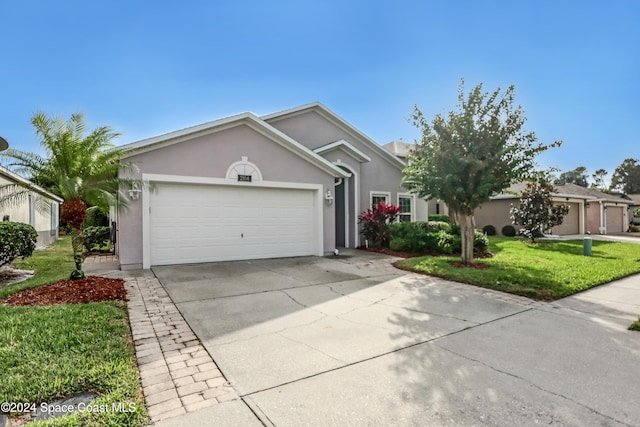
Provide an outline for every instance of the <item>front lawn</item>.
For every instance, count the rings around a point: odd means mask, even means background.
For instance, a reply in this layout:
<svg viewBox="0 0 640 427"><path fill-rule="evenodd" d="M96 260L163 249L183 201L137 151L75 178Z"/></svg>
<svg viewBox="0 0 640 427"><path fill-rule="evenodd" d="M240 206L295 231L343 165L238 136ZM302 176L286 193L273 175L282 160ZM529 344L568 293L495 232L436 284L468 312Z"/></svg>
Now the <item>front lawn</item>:
<svg viewBox="0 0 640 427"><path fill-rule="evenodd" d="M25 402L34 404L38 407L44 402L48 403L85 392L97 392L100 396L91 403L92 407L109 408L102 412L80 412L34 425L62 426L143 426L148 420L140 385L125 303L118 301L107 301L94 303L20 307L0 305L0 402ZM20 289L33 287L67 277L73 266L70 243L66 238L47 249L35 252L32 257L19 264L28 264L27 268L38 270L36 276L28 281L8 287L2 291L3 296L15 293Z"/></svg>
<svg viewBox="0 0 640 427"><path fill-rule="evenodd" d="M562 241L543 241L533 244L525 240L505 237L490 236L489 251L495 254L494 258L479 259L475 262L485 264L489 267L484 269L454 267L449 263L460 259L455 257L436 257L428 256L408 259L397 262L396 266L403 269L431 275L542 300L554 300L636 273L640 273L640 245L636 244L593 240L592 256L588 257L582 255L582 240Z"/></svg>
<svg viewBox="0 0 640 427"><path fill-rule="evenodd" d="M36 250L30 258L15 260L12 264L13 268L24 270L34 270L37 272L35 276L25 281L4 287L0 289L0 299L4 298L13 293L23 290L59 280L68 278L74 267L70 236L60 236L59 240L45 249Z"/></svg>

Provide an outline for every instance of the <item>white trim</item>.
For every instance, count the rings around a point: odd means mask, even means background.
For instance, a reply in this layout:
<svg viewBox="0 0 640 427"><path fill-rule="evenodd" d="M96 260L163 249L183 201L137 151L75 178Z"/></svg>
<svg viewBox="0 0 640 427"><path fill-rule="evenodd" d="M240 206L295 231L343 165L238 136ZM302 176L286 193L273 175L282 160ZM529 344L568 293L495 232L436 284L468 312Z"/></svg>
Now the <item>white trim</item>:
<svg viewBox="0 0 640 427"><path fill-rule="evenodd" d="M349 188L349 178L345 178L344 183L344 202L343 200L345 217L344 216L345 231L344 229L345 237L345 248L349 248L350 246L349 224L350 214L349 216L350 211Z"/></svg>
<svg viewBox="0 0 640 427"><path fill-rule="evenodd" d="M32 190L39 193L44 196L60 203L64 201L63 199L49 192L41 187L22 177L13 172L6 168L0 166L0 176L3 176L12 181L22 184Z"/></svg>
<svg viewBox="0 0 640 427"><path fill-rule="evenodd" d="M358 247L358 214L360 211L359 200L359 179L357 174L351 166L341 162L336 162L335 164L350 170L350 177L353 177L354 183L354 193L353 197L354 201L354 213L352 221L353 227L354 246ZM345 245L346 249L350 247L350 241L349 236L351 228L349 225L349 206L348 204L349 200L347 196L345 202L346 203L345 210L345 234L346 238ZM345 194L348 194L348 187L349 181L347 178L345 186Z"/></svg>
<svg viewBox="0 0 640 427"><path fill-rule="evenodd" d="M236 167L241 166L247 166L253 169L253 173L257 176L253 177L251 182L262 181L262 175L260 170L257 165L253 163L248 161L248 156L242 156L240 161L235 162L230 165L225 175L227 179L237 181L237 172L235 170ZM234 172L236 172L235 175L234 177Z"/></svg>
<svg viewBox="0 0 640 427"><path fill-rule="evenodd" d="M410 222L415 222L416 214L416 199L415 194L409 193L398 193L397 196L397 206L400 207L400 198L402 197L411 199L411 201ZM399 218L401 214L401 212L399 212L398 217Z"/></svg>
<svg viewBox="0 0 640 427"><path fill-rule="evenodd" d="M142 229L143 269L149 269L151 265L150 227L150 193L149 189L150 185L148 185L152 178L143 173L142 175L142 179L145 185L142 186Z"/></svg>
<svg viewBox="0 0 640 427"><path fill-rule="evenodd" d="M371 161L371 158L348 142L344 140L339 140L334 142L314 149L313 151L318 154L326 153L332 151L336 149L340 149L348 155L360 163L369 162Z"/></svg>
<svg viewBox="0 0 640 427"><path fill-rule="evenodd" d="M123 159L172 145L201 136L214 133L234 127L245 125L274 142L334 177L344 177L344 173L337 168L333 164L300 143L262 120L252 113L244 113L234 116L177 131L124 145L118 148L125 152Z"/></svg>
<svg viewBox="0 0 640 427"><path fill-rule="evenodd" d="M385 196L386 200L386 204L391 202L391 192L379 191L370 191L369 201L369 207L373 209L373 196Z"/></svg>
<svg viewBox="0 0 640 427"><path fill-rule="evenodd" d="M319 256L324 255L324 240L323 227L324 215L323 184L291 183L285 182L265 181L253 182L249 183L243 182L231 181L225 178L217 178L156 174L148 174L142 173L142 180L145 184L142 190L142 210L143 268L148 270L151 266L150 252L150 202L149 183L168 183L199 184L238 187L268 188L298 189L315 191L314 214L314 227L315 251L314 255Z"/></svg>

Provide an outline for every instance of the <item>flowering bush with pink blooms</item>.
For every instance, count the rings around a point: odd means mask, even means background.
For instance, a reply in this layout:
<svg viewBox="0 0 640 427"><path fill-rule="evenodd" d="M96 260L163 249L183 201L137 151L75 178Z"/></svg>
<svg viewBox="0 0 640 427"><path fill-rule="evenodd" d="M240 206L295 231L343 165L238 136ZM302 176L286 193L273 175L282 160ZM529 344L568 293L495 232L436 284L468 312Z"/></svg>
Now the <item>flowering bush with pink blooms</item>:
<svg viewBox="0 0 640 427"><path fill-rule="evenodd" d="M379 204L370 209L360 214L358 218L359 222L362 226L361 234L368 240L370 246L385 247L389 247L389 226L395 221L400 210L399 206L388 204L385 202L379 202Z"/></svg>

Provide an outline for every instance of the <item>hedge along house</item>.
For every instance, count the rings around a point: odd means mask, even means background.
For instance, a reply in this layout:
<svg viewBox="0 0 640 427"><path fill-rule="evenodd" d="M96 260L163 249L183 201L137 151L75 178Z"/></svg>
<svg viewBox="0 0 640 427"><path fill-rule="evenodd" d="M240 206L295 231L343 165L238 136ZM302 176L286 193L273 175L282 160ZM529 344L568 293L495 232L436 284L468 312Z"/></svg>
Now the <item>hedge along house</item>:
<svg viewBox="0 0 640 427"><path fill-rule="evenodd" d="M117 217L119 258L122 269L145 268L157 265L331 254L338 247L355 247L362 243L357 219L360 212L381 201L401 205L400 219L404 221L427 220L427 205L399 186L405 163L320 103L315 103L260 117L250 113L244 113L126 145L124 159L138 165L137 177L146 184L139 190L130 191L129 209Z"/></svg>
<svg viewBox="0 0 640 427"><path fill-rule="evenodd" d="M556 190L552 195L553 203L566 203L570 208L569 213L564 219L563 224L553 229L551 233L556 235L589 234L608 234L624 232L628 230L629 207L633 202L620 196L605 193L573 184L555 186ZM493 225L499 235L504 225L512 225L509 212L511 207L519 204L520 194L527 184L519 183L511 186L501 194L495 196L475 211L476 224L479 229L487 225Z"/></svg>
<svg viewBox="0 0 640 427"><path fill-rule="evenodd" d="M62 199L14 173L5 168L0 166L0 188L7 185L18 184L25 186L29 190L28 199L17 203L11 203L11 202L0 204L0 219L3 221L19 222L29 224L34 227L38 234L37 247L44 247L58 240L59 207Z"/></svg>

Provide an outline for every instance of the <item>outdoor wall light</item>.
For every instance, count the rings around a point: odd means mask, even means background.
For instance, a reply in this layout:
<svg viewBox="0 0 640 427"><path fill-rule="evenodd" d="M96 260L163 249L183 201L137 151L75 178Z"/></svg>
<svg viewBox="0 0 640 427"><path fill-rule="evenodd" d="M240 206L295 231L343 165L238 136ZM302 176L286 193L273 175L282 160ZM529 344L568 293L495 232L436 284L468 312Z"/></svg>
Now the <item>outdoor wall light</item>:
<svg viewBox="0 0 640 427"><path fill-rule="evenodd" d="M131 200L138 200L140 196L141 191L139 187L138 183L133 183L131 189L128 190L129 198Z"/></svg>
<svg viewBox="0 0 640 427"><path fill-rule="evenodd" d="M330 206L333 204L334 198L332 194L331 190L327 190L325 196L325 201L328 206Z"/></svg>

